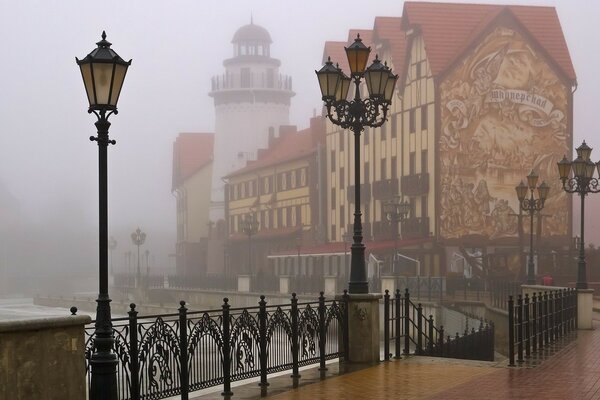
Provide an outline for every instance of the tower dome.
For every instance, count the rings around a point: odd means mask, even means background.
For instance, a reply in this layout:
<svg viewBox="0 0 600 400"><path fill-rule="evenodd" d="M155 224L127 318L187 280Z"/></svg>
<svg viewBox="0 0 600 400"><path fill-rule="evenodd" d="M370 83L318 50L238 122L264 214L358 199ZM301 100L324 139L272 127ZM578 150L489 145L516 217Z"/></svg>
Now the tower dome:
<svg viewBox="0 0 600 400"><path fill-rule="evenodd" d="M250 23L239 28L235 33L232 40L232 43L236 43L253 41L254 42L272 43L271 37L268 31L264 27Z"/></svg>

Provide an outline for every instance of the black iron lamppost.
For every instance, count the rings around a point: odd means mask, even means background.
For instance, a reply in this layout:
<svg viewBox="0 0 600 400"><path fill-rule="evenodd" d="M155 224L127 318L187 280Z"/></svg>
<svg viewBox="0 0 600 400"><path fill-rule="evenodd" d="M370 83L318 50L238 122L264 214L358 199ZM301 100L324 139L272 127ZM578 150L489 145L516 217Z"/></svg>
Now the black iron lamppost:
<svg viewBox="0 0 600 400"><path fill-rule="evenodd" d="M142 230L138 227L135 232L131 233L131 237L133 244L137 246L137 264L136 283L136 287L140 286L141 280L140 256L140 246L145 243L146 235Z"/></svg>
<svg viewBox="0 0 600 400"><path fill-rule="evenodd" d="M345 49L351 72L351 77L346 76L339 67L335 67L329 58L320 71L316 71L322 95L327 111L327 116L332 123L346 129L353 130L355 141L355 179L355 202L353 243L351 247L351 268L349 286L349 293L354 294L369 293L365 261L365 247L363 242L360 201L360 135L365 127L379 127L386 121L389 108L398 76L393 74L391 70L376 57L372 64L366 69L370 48L363 44L359 34L353 43ZM363 99L361 96L360 87L363 77L370 97ZM348 101L349 88L353 81L355 87L354 98Z"/></svg>
<svg viewBox="0 0 600 400"><path fill-rule="evenodd" d="M562 182L563 189L568 193L579 193L581 200L581 218L578 266L576 289L587 289L586 267L585 254L584 229L585 212L584 205L585 196L589 193L596 193L600 192L600 183L599 178L594 178L594 173L597 168L600 178L600 161L596 163L590 160L591 153L592 149L584 141L581 146L576 149L578 157L574 161L570 161L564 156L562 160L558 163L559 175Z"/></svg>
<svg viewBox="0 0 600 400"><path fill-rule="evenodd" d="M116 374L117 356L112 350L114 343L113 329L111 319L110 300L108 292L108 221L107 214L108 210L107 187L107 149L109 144L115 144L115 140L110 140L108 135L110 124L108 118L113 114L117 114L117 104L127 70L132 61L124 61L115 51L110 48L111 43L106 40L106 32L102 32L102 41L97 42L98 47L81 60L75 59L80 68L89 103L88 112L96 115L97 136L91 136L90 140L97 142L99 154L99 290L94 338L94 351L90 360L91 373L90 400L117 400L117 378Z"/></svg>
<svg viewBox="0 0 600 400"><path fill-rule="evenodd" d="M108 244L110 252L110 272L112 276L114 270L113 267L113 253L114 251L117 247L117 243L116 239L112 236L110 236Z"/></svg>
<svg viewBox="0 0 600 400"><path fill-rule="evenodd" d="M538 176L532 171L527 177L527 185L525 185L522 180L519 185L515 188L521 209L530 214L530 242L529 257L527 271L527 284L535 284L536 282L535 277L533 255L533 222L534 214L541 211L544 207L544 203L547 198L550 187L544 182L537 186L538 194L538 199L535 198L534 193L538 179ZM528 189L531 197L527 198L527 193Z"/></svg>
<svg viewBox="0 0 600 400"><path fill-rule="evenodd" d="M253 276L251 245L251 239L258 231L259 223L256 219L252 213L243 219L240 223L240 230L248 236L248 263L249 269L248 273Z"/></svg>
<svg viewBox="0 0 600 400"><path fill-rule="evenodd" d="M398 250L398 240L401 234L401 223L407 218L410 211L410 203L407 201L402 199L402 196L395 196L393 200L389 200L383 204L383 211L388 221L393 224L394 244L394 254L392 260L392 272L396 272L396 268L395 262Z"/></svg>

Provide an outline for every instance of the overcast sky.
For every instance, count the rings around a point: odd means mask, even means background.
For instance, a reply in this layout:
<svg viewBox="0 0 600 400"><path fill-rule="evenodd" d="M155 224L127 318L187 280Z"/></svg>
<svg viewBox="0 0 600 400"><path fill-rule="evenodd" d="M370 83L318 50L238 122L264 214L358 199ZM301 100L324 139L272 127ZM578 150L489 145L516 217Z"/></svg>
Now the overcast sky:
<svg viewBox="0 0 600 400"><path fill-rule="evenodd" d="M303 129L320 102L314 71L320 66L324 40L345 40L349 28L372 28L375 16L401 16L403 2L387 0L303 1L196 0L190 1L160 1L0 0L0 36L2 40L0 72L0 181L20 201L23 214L28 220L40 222L69 214L69 224L84 227L97 225L97 146L87 138L94 133L95 117L87 114L87 103L75 57L81 58L94 48L103 29L116 51L125 59L133 59L119 102L119 115L112 117L111 137L118 143L109 149L109 212L112 229L134 229L139 225L151 236L153 232L175 233L175 206L171 191L172 142L179 132L212 132L214 128L213 100L208 97L211 76L224 72L222 61L232 55L231 39L236 29L250 21L250 15L270 32L273 40L271 55L282 61L281 72L292 76L297 95L292 99L291 122ZM585 138L600 157L598 96L600 92L600 79L594 77L600 70L600 56L597 45L600 2L567 0L529 1L492 2L497 3L551 5L557 8L578 78L579 86L575 96L575 145Z"/></svg>

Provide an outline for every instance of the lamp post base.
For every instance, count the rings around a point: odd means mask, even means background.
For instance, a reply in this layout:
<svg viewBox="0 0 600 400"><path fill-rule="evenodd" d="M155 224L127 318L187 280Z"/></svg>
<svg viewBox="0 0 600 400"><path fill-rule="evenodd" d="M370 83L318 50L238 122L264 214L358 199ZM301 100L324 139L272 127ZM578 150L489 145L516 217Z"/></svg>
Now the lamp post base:
<svg viewBox="0 0 600 400"><path fill-rule="evenodd" d="M383 297L379 294L348 294L348 349L347 362L354 364L373 364L379 362L380 357L379 300Z"/></svg>

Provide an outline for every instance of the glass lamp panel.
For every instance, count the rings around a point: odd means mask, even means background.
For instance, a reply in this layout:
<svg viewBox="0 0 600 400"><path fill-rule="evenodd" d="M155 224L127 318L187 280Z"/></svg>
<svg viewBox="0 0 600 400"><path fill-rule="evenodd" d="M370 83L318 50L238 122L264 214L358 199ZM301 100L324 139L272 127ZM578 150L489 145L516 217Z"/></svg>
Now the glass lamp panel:
<svg viewBox="0 0 600 400"><path fill-rule="evenodd" d="M338 84L338 86L336 92L336 100L340 101L345 100L347 99L351 80L350 78L344 75L342 75Z"/></svg>
<svg viewBox="0 0 600 400"><path fill-rule="evenodd" d="M92 63L92 69L93 73L96 96L96 105L109 105L109 97L112 79L113 67L113 63Z"/></svg>
<svg viewBox="0 0 600 400"><path fill-rule="evenodd" d="M583 141L583 142L576 150L579 158L580 156L584 161L588 161L590 159L592 148L591 148L587 145L585 141Z"/></svg>
<svg viewBox="0 0 600 400"><path fill-rule="evenodd" d="M365 72L365 76L367 87L370 97L380 97L384 95L385 89L385 85L387 82L389 76L387 68L383 65L377 56L373 62Z"/></svg>
<svg viewBox="0 0 600 400"><path fill-rule="evenodd" d="M570 173L571 169L571 162L564 156L562 160L557 163L559 174L561 180L567 179Z"/></svg>
<svg viewBox="0 0 600 400"><path fill-rule="evenodd" d="M362 74L365 70L368 59L370 52L370 48L365 46L360 38L360 35L357 35L357 37L353 43L349 46L345 48L346 53L352 75Z"/></svg>
<svg viewBox="0 0 600 400"><path fill-rule="evenodd" d="M516 192L519 200L521 202L524 200L527 193L528 187L521 181L519 185L515 187Z"/></svg>
<svg viewBox="0 0 600 400"><path fill-rule="evenodd" d="M573 161L572 166L575 177L581 178L585 177L585 173L586 163L581 157L578 157Z"/></svg>
<svg viewBox="0 0 600 400"><path fill-rule="evenodd" d="M88 99L90 106L95 104L95 99L93 82L92 75L91 65L88 63L84 64L80 64L80 67L85 88Z"/></svg>
<svg viewBox="0 0 600 400"><path fill-rule="evenodd" d="M410 205L408 202L404 201L400 204L400 211L403 215L407 216L409 214L410 210Z"/></svg>
<svg viewBox="0 0 600 400"><path fill-rule="evenodd" d="M341 76L339 71L333 64L329 58L325 64L319 71L315 71L318 77L320 87L323 99L331 99L335 98L337 87L339 81Z"/></svg>
<svg viewBox="0 0 600 400"><path fill-rule="evenodd" d="M390 104L393 97L394 92L396 83L398 78L398 75L394 75L390 70L388 79L386 84L384 96L384 100Z"/></svg>
<svg viewBox="0 0 600 400"><path fill-rule="evenodd" d="M534 173L533 169L527 177L527 181L529 188L534 189L536 187L538 179L538 175Z"/></svg>
<svg viewBox="0 0 600 400"><path fill-rule="evenodd" d="M545 201L547 198L550 188L545 182L541 182L543 183L538 187L538 192L539 198L543 201Z"/></svg>
<svg viewBox="0 0 600 400"><path fill-rule="evenodd" d="M111 97L109 100L109 104L116 107L125 77L127 71L128 65L115 64L114 78L112 85Z"/></svg>
<svg viewBox="0 0 600 400"><path fill-rule="evenodd" d="M595 169L596 169L596 164L593 162L589 160L586 162L585 169L585 177L589 179L590 179L593 177Z"/></svg>

